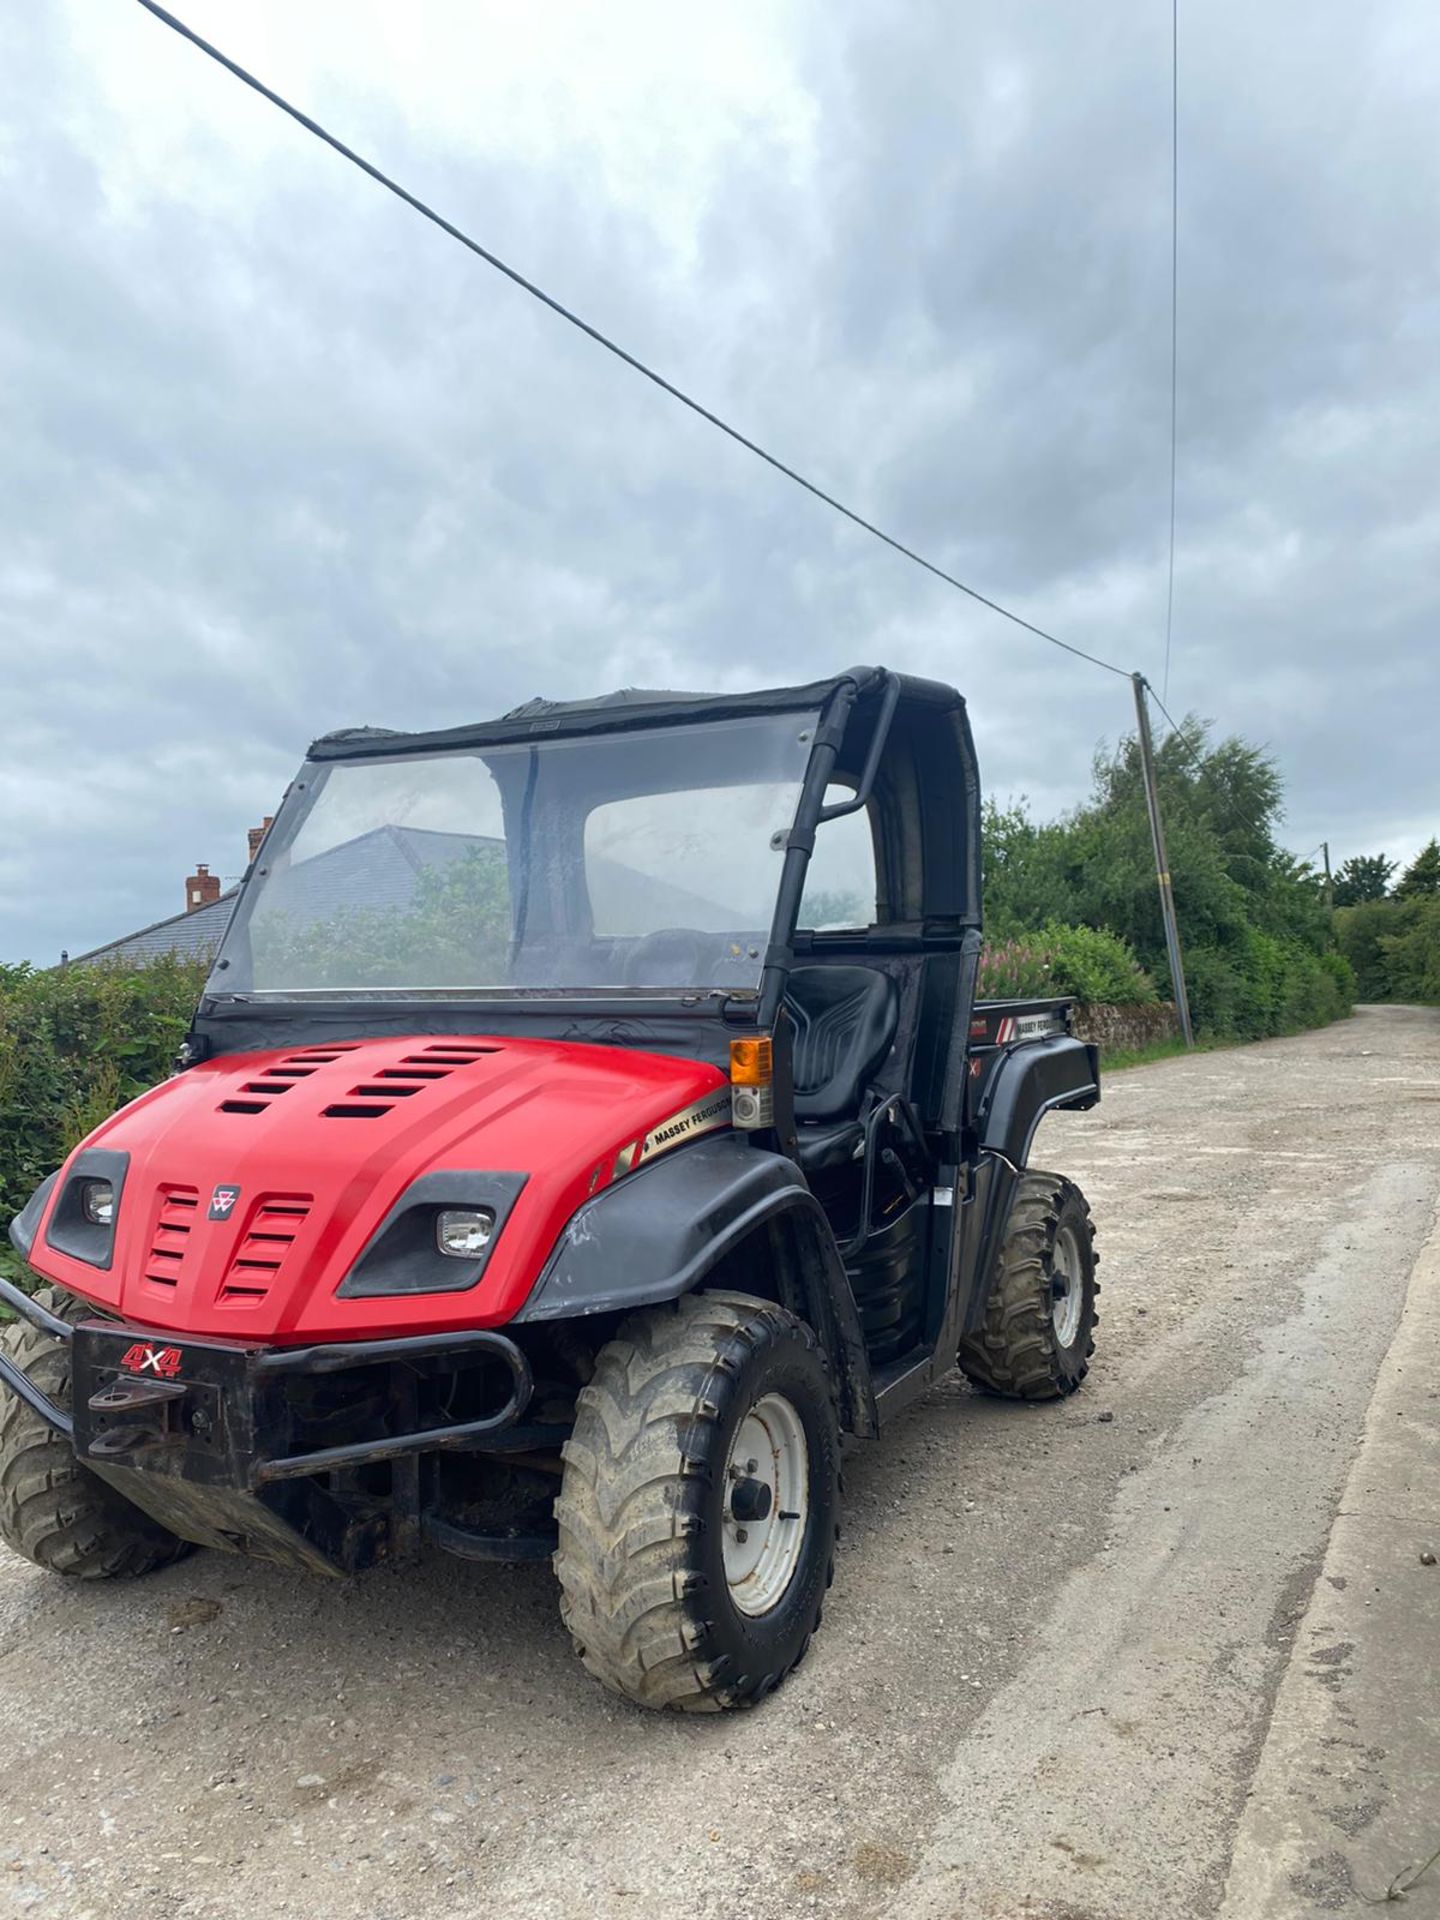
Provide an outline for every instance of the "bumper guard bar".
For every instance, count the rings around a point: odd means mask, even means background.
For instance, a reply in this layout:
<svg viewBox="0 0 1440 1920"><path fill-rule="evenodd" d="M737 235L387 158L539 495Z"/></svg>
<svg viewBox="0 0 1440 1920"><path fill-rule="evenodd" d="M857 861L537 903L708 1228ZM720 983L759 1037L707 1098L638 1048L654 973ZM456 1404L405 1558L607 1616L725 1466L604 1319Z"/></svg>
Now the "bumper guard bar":
<svg viewBox="0 0 1440 1920"><path fill-rule="evenodd" d="M0 1351L0 1385L7 1387L55 1430L67 1438L73 1438L73 1422L69 1413L50 1400L4 1353ZM74 1329L10 1282L0 1276L0 1302L53 1338L69 1344Z"/></svg>
<svg viewBox="0 0 1440 1920"><path fill-rule="evenodd" d="M243 1353L258 1382L272 1377L330 1375L351 1368L381 1364L489 1358L501 1362L511 1374L511 1391L504 1406L484 1418L390 1435L251 1463L254 1485L436 1451L483 1449L485 1440L516 1424L533 1394L533 1379L527 1358L513 1340L496 1331L470 1330L293 1348L249 1348L212 1341L192 1341L167 1331L100 1319L78 1325L109 1337L126 1336L151 1341L161 1338L192 1349ZM0 1385L9 1388L58 1433L73 1439L75 1426L70 1412L50 1399L13 1361L0 1351ZM0 1302L55 1340L71 1345L78 1329L0 1277Z"/></svg>

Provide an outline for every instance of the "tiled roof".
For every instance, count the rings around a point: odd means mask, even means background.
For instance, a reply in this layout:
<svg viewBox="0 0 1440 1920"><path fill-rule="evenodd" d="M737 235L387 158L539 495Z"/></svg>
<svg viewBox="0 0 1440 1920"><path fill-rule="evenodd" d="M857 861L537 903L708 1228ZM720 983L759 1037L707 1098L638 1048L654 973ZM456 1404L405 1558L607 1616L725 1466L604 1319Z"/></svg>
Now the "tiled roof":
<svg viewBox="0 0 1440 1920"><path fill-rule="evenodd" d="M276 874L266 891L268 911L293 914L299 927L329 920L346 908L403 909L412 903L417 876L428 867L446 866L479 846L503 853L504 842L486 837L388 825L371 830L310 857L300 867ZM588 864L591 881L603 882L607 915L613 925L641 929L669 924L729 929L734 916L715 902L606 858L592 858ZM210 904L172 917L71 959L71 964L101 964L114 961L143 966L162 957L199 958L214 954L225 932L239 889L234 887Z"/></svg>
<svg viewBox="0 0 1440 1920"><path fill-rule="evenodd" d="M170 917L137 932L80 955L71 955L70 964L92 965L118 961L141 966L169 955L184 959L201 959L215 952L225 931L239 889L232 888L205 906Z"/></svg>
<svg viewBox="0 0 1440 1920"><path fill-rule="evenodd" d="M385 825L333 846L274 876L267 886L265 898L267 912L294 914L297 926L328 920L345 908L387 909L408 907L413 900L417 875L428 866L445 866L477 847L489 847L503 854L504 842L476 836Z"/></svg>
<svg viewBox="0 0 1440 1920"><path fill-rule="evenodd" d="M302 924L331 918L341 907L361 904L373 908L404 907L412 900L416 875L426 865L446 864L476 845L503 846L500 842L478 840L466 835L384 826L334 847L306 862L304 884L290 900L289 874L278 875L269 896L272 909L298 909ZM204 907L182 913L70 959L70 964L96 965L112 962L143 966L170 954L187 960L214 954L226 929L239 890L234 887Z"/></svg>

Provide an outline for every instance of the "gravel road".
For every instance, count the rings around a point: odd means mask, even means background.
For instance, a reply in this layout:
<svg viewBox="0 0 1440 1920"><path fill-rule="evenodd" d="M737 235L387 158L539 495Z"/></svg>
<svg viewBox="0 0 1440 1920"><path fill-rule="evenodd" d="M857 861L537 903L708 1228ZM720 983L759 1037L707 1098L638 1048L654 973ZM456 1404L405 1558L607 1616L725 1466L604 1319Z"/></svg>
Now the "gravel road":
<svg viewBox="0 0 1440 1920"><path fill-rule="evenodd" d="M548 1571L487 1569L440 1559L340 1586L206 1554L129 1588L79 1590L0 1551L0 1913L186 1920L602 1915L647 1920L761 1920L807 1912L865 1920L1100 1920L1215 1914L1270 1715L1440 1187L1440 1012L1371 1008L1323 1032L1115 1075L1097 1112L1047 1120L1036 1157L1079 1178L1098 1218L1104 1288L1097 1369L1074 1401L1041 1409L993 1404L954 1379L848 1463L846 1530L828 1619L805 1667L758 1713L696 1722L644 1715L602 1694L570 1657Z"/></svg>

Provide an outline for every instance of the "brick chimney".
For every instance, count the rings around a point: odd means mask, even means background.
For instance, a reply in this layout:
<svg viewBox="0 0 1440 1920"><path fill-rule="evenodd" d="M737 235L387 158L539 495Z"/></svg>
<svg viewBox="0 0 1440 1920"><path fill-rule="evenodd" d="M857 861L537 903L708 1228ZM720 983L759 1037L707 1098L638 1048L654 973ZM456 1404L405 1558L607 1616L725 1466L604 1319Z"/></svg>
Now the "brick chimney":
<svg viewBox="0 0 1440 1920"><path fill-rule="evenodd" d="M221 891L220 877L211 874L207 865L198 863L195 873L187 878L185 884L185 910L190 913L219 899Z"/></svg>
<svg viewBox="0 0 1440 1920"><path fill-rule="evenodd" d="M260 826L249 829L247 833L249 863L253 863L257 856L265 835L273 823L273 816L266 816Z"/></svg>

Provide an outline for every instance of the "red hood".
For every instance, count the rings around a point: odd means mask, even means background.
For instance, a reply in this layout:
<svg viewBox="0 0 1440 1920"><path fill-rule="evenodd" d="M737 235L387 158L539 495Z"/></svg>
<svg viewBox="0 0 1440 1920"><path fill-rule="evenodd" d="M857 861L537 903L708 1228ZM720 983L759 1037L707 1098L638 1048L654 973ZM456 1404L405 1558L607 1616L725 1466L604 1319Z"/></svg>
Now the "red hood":
<svg viewBox="0 0 1440 1920"><path fill-rule="evenodd" d="M491 1037L439 1039L428 1037L369 1040L229 1056L193 1067L123 1109L82 1143L129 1154L111 1268L100 1270L49 1248L42 1221L30 1255L36 1271L138 1323L178 1332L259 1341L319 1340L503 1324L522 1306L561 1229L587 1196L612 1179L616 1154L725 1081L717 1068L692 1061L602 1046ZM479 1285L466 1293L337 1300L335 1291L401 1194L423 1174L456 1170L519 1173L529 1176L491 1251ZM227 1218L211 1219L211 1196L219 1186L240 1189Z"/></svg>

